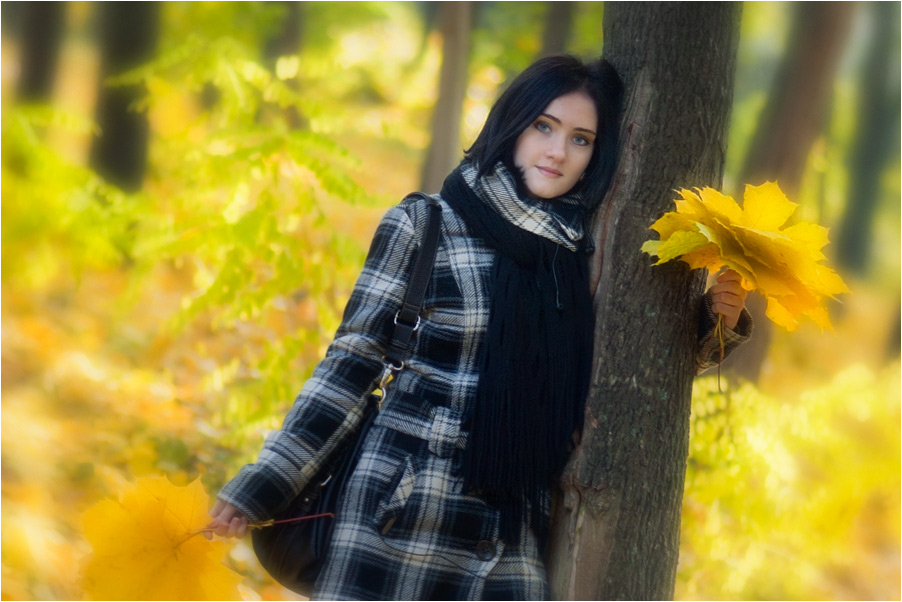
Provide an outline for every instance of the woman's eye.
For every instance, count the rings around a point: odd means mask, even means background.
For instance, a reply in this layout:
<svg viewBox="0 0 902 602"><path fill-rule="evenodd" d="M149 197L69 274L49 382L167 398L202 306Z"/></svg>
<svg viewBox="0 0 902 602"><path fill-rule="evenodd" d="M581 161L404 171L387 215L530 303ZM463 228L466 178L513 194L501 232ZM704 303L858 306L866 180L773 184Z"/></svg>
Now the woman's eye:
<svg viewBox="0 0 902 602"><path fill-rule="evenodd" d="M539 121L540 122L536 122L535 126L537 130L543 133L548 133L551 129L551 128L549 124L545 122Z"/></svg>
<svg viewBox="0 0 902 602"><path fill-rule="evenodd" d="M585 137L581 136L577 136L573 138L574 143L580 146L587 146L591 144L591 141Z"/></svg>

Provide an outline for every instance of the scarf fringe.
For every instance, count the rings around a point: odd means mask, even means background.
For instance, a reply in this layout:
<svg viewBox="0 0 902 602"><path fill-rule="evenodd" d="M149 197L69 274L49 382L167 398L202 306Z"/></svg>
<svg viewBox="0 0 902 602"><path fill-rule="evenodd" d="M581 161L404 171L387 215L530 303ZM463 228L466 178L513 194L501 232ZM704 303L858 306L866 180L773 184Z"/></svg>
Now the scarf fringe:
<svg viewBox="0 0 902 602"><path fill-rule="evenodd" d="M466 421L470 434L461 467L465 485L502 511L502 538L517 542L524 521L543 541L547 532L548 492L567 462L574 432L581 428L591 368L594 320L589 291L586 253L561 249L557 243L512 225L496 211L491 201L468 186L461 172L464 164L445 180L442 196L462 218L473 234L497 251L490 287L490 311L487 333L479 354L479 381L476 400ZM481 182L493 187L493 197L504 196L499 191L514 190L513 182ZM496 173L485 178L502 178Z"/></svg>

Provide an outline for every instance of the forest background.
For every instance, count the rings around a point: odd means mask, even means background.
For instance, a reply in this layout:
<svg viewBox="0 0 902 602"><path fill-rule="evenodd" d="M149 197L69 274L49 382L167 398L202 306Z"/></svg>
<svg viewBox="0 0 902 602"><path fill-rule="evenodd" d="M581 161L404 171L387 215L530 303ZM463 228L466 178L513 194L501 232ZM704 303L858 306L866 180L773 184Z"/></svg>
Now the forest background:
<svg viewBox="0 0 902 602"><path fill-rule="evenodd" d="M79 567L89 550L82 534L81 513L138 477L164 474L180 485L200 476L211 496L240 465L253 460L265 432L277 426L333 334L381 213L413 189L436 190L433 174L449 168L439 141L457 154L473 140L498 92L512 76L542 54L563 49L589 58L602 53L602 2L370 3L2 3L2 599L84 599ZM739 197L752 172L747 159L769 120L770 102L800 85L780 86L786 64L825 74L828 84L802 104L816 123L809 140L793 133L799 165L778 175L803 218L831 227L830 257L855 293L830 306L835 333L806 326L791 334L775 330L752 375L731 371L723 394L710 375L696 380L676 597L680 599L898 599L900 595L900 213L898 3L850 3L834 16L829 42L809 40L803 23L831 18L819 2L806 11L791 3L747 3L744 8L724 191ZM291 598L263 574L245 542L235 544L227 562L246 577L241 592L248 599ZM836 56L826 66L808 57Z"/></svg>

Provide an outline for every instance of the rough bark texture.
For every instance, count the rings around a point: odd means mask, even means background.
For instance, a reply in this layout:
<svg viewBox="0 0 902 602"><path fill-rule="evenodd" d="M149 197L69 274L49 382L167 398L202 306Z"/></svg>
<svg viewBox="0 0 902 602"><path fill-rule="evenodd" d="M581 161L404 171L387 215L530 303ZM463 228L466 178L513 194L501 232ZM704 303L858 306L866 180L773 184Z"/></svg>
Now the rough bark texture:
<svg viewBox="0 0 902 602"><path fill-rule="evenodd" d="M594 372L582 441L564 478L563 503L556 504L548 572L556 600L667 599L673 596L679 545L680 513L688 447L688 423L697 331L696 314L704 279L678 262L655 268L639 248L650 236L649 225L665 211L673 210L673 188L721 184L731 101L741 5L734 3L607 3L604 24L605 56L621 74L625 87L620 163L612 186L592 226L597 245L594 283L597 322Z"/></svg>
<svg viewBox="0 0 902 602"><path fill-rule="evenodd" d="M468 78L467 74L471 17L471 2L441 2L438 11L438 19L443 39L443 55L438 99L433 113L431 142L422 171L421 190L428 193L438 192L447 174L455 167L462 157L460 141L460 125Z"/></svg>
<svg viewBox="0 0 902 602"><path fill-rule="evenodd" d="M137 191L142 185L146 161L149 132L149 125L145 114L135 110L133 106L144 94L142 86L109 86L106 79L137 67L152 58L158 35L160 15L159 2L104 2L97 5L100 24L101 78L96 111L97 119L101 132L93 141L90 156L91 165L106 179L127 191Z"/></svg>

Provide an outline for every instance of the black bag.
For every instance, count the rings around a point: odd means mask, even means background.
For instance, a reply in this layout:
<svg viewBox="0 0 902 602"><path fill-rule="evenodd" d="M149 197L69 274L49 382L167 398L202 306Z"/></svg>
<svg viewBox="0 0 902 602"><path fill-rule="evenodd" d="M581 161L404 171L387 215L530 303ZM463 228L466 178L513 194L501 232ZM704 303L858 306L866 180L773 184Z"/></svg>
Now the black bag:
<svg viewBox="0 0 902 602"><path fill-rule="evenodd" d="M281 585L300 594L309 596L328 552L340 497L345 489L345 485L358 463L366 436L376 418L385 387L393 374L402 370L412 335L419 328L419 315L434 262L440 230L440 205L426 195L414 193L429 202L429 215L426 229L422 236L420 249L401 308L395 316L392 339L383 359L384 369L375 392L369 395L359 429L342 448L333 452L330 460L290 504L287 509L277 514L272 525L251 531L254 551L263 568ZM316 518L280 523L307 516Z"/></svg>
<svg viewBox="0 0 902 602"><path fill-rule="evenodd" d="M334 454L336 462L320 471L303 492L293 500L289 507L275 517L275 523L271 526L252 531L252 541L254 550L260 563L274 579L286 588L308 596L320 571L329 547L338 500L346 482L357 465L366 435L377 414L375 397L369 399L360 430L342 450ZM307 516L318 516L306 520L281 524L277 521Z"/></svg>

